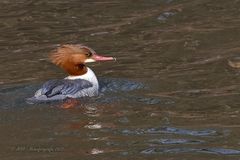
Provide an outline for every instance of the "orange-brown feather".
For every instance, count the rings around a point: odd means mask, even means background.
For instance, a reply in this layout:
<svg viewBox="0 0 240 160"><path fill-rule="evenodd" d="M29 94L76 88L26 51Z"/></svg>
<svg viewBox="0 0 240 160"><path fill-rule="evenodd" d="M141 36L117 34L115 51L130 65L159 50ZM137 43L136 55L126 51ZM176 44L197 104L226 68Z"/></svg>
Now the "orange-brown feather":
<svg viewBox="0 0 240 160"><path fill-rule="evenodd" d="M86 50L82 48L79 47L82 45L64 45L58 48L57 49L57 50L50 54L50 60L56 65L62 68L71 75L81 75L86 73L87 71L87 69L85 65L84 66L84 61L87 59L86 54Z"/></svg>

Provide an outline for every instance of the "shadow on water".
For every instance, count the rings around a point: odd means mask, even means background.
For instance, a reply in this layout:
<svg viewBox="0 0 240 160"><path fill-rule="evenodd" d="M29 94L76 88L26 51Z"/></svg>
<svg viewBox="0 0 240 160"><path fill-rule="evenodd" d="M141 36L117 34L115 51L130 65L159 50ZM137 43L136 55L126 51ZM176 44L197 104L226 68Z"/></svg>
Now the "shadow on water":
<svg viewBox="0 0 240 160"><path fill-rule="evenodd" d="M143 83L128 80L113 78L100 78L99 81L99 95L98 97L94 97L90 99L88 98L84 98L80 99L81 103L91 103L91 99L94 99L95 104L96 103L113 103L117 101L127 100L131 102L132 101L137 102L135 101L142 102L148 104L156 104L161 101L160 100L159 98L148 98L138 97L133 95L131 96L128 92L129 92L142 89L147 89L147 87L145 87ZM0 94L2 98L1 99L0 105L2 108L7 107L11 108L12 107L21 107L25 106L28 102L27 103L27 98L32 96L36 90L40 88L41 84L30 85L26 84L21 84L23 85L9 86L8 86L0 88ZM127 92L128 94L129 95L125 96L124 96ZM35 102L38 103L42 103L40 102ZM48 103L52 103L50 102L45 102ZM121 94L121 96L118 95Z"/></svg>

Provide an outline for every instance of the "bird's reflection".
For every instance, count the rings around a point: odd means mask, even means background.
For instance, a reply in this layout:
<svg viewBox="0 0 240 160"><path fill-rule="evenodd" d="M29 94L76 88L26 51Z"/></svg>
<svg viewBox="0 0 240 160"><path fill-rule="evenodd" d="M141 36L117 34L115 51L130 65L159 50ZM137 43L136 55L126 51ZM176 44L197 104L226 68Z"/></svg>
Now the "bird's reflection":
<svg viewBox="0 0 240 160"><path fill-rule="evenodd" d="M117 143L115 136L112 131L117 128L118 121L109 121L109 117L116 117L116 119L120 118L125 116L128 112L121 111L116 105L110 104L89 103L89 101L79 99L70 99L59 105L60 111L71 116L71 118L64 120L63 124L59 125L60 129L60 132L64 132L66 134L61 134L67 139L74 139L77 141L81 141L81 146L85 146L87 147L77 149L77 147L75 151L79 152L83 152L88 155L95 155L114 152L121 152L117 145L108 145ZM61 107L63 106L72 106L70 107Z"/></svg>

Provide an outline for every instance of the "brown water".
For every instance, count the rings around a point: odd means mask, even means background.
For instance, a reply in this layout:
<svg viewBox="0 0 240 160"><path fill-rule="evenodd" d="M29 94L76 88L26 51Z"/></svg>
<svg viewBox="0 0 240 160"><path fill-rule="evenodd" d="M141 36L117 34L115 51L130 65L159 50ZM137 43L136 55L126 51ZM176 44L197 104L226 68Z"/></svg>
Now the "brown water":
<svg viewBox="0 0 240 160"><path fill-rule="evenodd" d="M125 0L118 1L100 0L65 1L59 0L48 1L14 0L10 1L6 0L0 2L0 110L0 160L71 159L187 159L195 160L208 159L240 159L240 130L239 105L240 71L228 65L228 60L239 56L240 50L240 0L229 1L223 0L214 1L210 0L141 0L137 1ZM101 84L101 93L99 97L80 100L80 104L72 109L62 109L58 107L59 103L27 104L24 98L32 96L35 90L44 82L51 79L62 78L66 76L64 72L47 61L48 52L60 44L75 43L81 43L86 44L102 54L117 57L117 62L98 63L89 65L98 76Z"/></svg>

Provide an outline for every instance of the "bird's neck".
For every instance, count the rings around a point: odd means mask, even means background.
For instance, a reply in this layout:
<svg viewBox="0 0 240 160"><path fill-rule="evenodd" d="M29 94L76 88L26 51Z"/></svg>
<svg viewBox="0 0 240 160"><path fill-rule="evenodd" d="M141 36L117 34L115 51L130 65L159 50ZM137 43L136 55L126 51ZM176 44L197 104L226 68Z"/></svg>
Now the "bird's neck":
<svg viewBox="0 0 240 160"><path fill-rule="evenodd" d="M69 79L73 80L78 79L83 79L89 81L94 84L98 84L98 81L96 76L92 70L90 68L86 67L86 73L82 75L70 75L64 79Z"/></svg>
<svg viewBox="0 0 240 160"><path fill-rule="evenodd" d="M65 64L64 68L67 73L71 76L79 76L83 75L87 73L87 67L83 64L74 65L72 64Z"/></svg>

